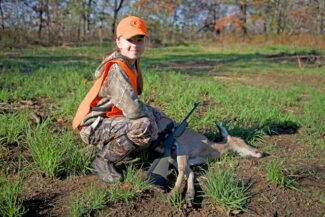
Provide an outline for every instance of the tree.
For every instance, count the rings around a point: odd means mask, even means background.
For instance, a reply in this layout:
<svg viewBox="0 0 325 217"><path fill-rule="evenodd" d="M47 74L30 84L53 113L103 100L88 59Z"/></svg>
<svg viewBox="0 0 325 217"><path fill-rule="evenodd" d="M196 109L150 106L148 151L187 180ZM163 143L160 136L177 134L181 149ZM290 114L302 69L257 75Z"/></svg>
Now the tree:
<svg viewBox="0 0 325 217"><path fill-rule="evenodd" d="M25 5L30 8L37 14L38 22L38 38L41 39L42 35L42 31L45 24L44 24L45 22L44 15L47 11L48 7L48 1L46 0L40 0L36 1L24 1Z"/></svg>
<svg viewBox="0 0 325 217"><path fill-rule="evenodd" d="M0 0L0 12L1 22L1 26L3 30L5 29L4 22L4 15L2 5L2 0Z"/></svg>
<svg viewBox="0 0 325 217"><path fill-rule="evenodd" d="M64 9L64 25L67 26L71 33L71 36L76 35L78 41L83 40L84 40L86 36L90 29L90 23L91 23L90 19L90 15L92 12L92 7L94 3L94 1L90 0L67 0Z"/></svg>
<svg viewBox="0 0 325 217"><path fill-rule="evenodd" d="M244 36L248 34L257 34L261 33L268 34L275 33L279 34L283 33L292 34L306 33L324 35L325 0L319 0L190 0L68 0L0 0L0 19L1 41L19 45L24 42L29 42L59 44L63 42L69 42L95 40L103 41L106 35L115 35L117 20L123 15L137 15L146 20L151 38L160 43L172 43L201 38L209 39L220 35L220 33L227 34L234 31L239 32Z"/></svg>
<svg viewBox="0 0 325 217"><path fill-rule="evenodd" d="M239 0L238 5L239 3L240 13L240 19L241 25L242 33L245 37L247 34L247 12L248 4L247 0Z"/></svg>
<svg viewBox="0 0 325 217"><path fill-rule="evenodd" d="M252 5L252 2L248 0L221 0L222 4L225 5L234 7L238 8L238 12L234 15L228 16L230 15L228 15L224 17L223 18L234 25L234 27L240 28L242 36L246 36L248 32L247 23L247 18L249 9Z"/></svg>
<svg viewBox="0 0 325 217"><path fill-rule="evenodd" d="M114 36L115 34L116 26L117 18L118 14L121 9L123 5L124 0L114 0L113 13L112 31L112 35Z"/></svg>
<svg viewBox="0 0 325 217"><path fill-rule="evenodd" d="M324 32L324 21L325 17L324 19L325 11L325 1L323 0L316 0L312 1L316 4L317 22L317 34L322 35Z"/></svg>
<svg viewBox="0 0 325 217"><path fill-rule="evenodd" d="M146 20L149 27L152 31L151 38L155 40L161 41L174 40L175 36L176 22L178 17L177 12L178 8L181 4L182 0L175 0L177 1L169 0L164 1L156 0L138 0L132 5L134 9L131 12L141 17Z"/></svg>

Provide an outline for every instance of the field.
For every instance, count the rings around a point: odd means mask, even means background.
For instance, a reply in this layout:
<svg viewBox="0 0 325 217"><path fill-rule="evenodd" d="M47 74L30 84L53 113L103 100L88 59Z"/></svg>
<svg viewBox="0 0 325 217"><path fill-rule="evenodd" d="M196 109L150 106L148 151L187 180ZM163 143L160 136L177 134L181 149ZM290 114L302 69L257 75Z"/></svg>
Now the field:
<svg viewBox="0 0 325 217"><path fill-rule="evenodd" d="M266 156L260 159L242 158L235 155L226 155L218 161L195 167L197 196L192 207L185 207L184 194L167 197L167 193L150 187L144 178L153 157L145 149L134 153L134 160L120 163L119 169L123 171L126 178L124 182L109 186L101 182L92 173L90 167L95 151L83 144L77 133L73 132L70 126L77 107L94 80L94 71L108 49L103 47L35 48L5 51L0 54L0 195L0 216L225 216L229 215L248 216L307 216L320 217L325 215L325 65L325 50L320 50L282 45L250 45L246 44L228 45L217 44L213 46L199 46L156 48L147 49L141 61L145 85L141 99L147 103L162 110L176 121L181 121L192 107L194 101L200 101L199 108L190 119L189 127L207 135L211 139L218 139L218 134L213 122L222 122L232 135L241 137L251 145L265 152ZM208 187L210 183L226 183L218 189ZM170 171L171 186L175 180L175 171Z"/></svg>

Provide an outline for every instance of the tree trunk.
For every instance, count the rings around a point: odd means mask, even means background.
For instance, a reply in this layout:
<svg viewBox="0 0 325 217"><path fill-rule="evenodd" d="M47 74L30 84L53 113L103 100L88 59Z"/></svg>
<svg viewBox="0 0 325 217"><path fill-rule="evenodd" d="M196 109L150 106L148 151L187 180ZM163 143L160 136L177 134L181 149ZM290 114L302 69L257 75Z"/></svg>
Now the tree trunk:
<svg viewBox="0 0 325 217"><path fill-rule="evenodd" d="M47 18L46 22L47 26L48 34L48 39L50 40L52 39L51 26L51 16L49 6L49 2L50 1L46 0L46 6L45 6Z"/></svg>
<svg viewBox="0 0 325 217"><path fill-rule="evenodd" d="M87 14L86 6L84 1L82 1L82 20L83 32L83 36L87 35L86 34L86 22L87 24L86 17L87 17L86 12Z"/></svg>
<svg viewBox="0 0 325 217"><path fill-rule="evenodd" d="M77 34L78 42L80 42L81 36L81 18L79 15L78 25Z"/></svg>
<svg viewBox="0 0 325 217"><path fill-rule="evenodd" d="M324 15L325 5L325 1L320 1L319 4L319 12L317 18L317 34L322 35L324 31Z"/></svg>
<svg viewBox="0 0 325 217"><path fill-rule="evenodd" d="M264 34L267 34L268 29L267 26L267 21L268 20L264 19L263 24L263 30Z"/></svg>
<svg viewBox="0 0 325 217"><path fill-rule="evenodd" d="M86 18L87 24L87 32L90 32L90 24L91 26L90 17L92 4L92 0L88 0L87 7L87 14Z"/></svg>
<svg viewBox="0 0 325 217"><path fill-rule="evenodd" d="M114 10L113 10L114 12L113 17L112 30L112 34L114 37L115 33L116 25L117 17L119 12L122 7L124 0L120 0L119 4L118 5L117 0L114 0Z"/></svg>
<svg viewBox="0 0 325 217"><path fill-rule="evenodd" d="M37 5L32 9L37 13L38 13L39 24L38 27L38 37L40 40L42 36L42 32L44 24L43 24L45 20L44 20L43 16L46 11L46 7L45 2L44 0L40 0L39 3L41 5L37 6Z"/></svg>
<svg viewBox="0 0 325 217"><path fill-rule="evenodd" d="M277 28L276 32L278 35L281 31L281 19L280 15L278 15L277 22Z"/></svg>
<svg viewBox="0 0 325 217"><path fill-rule="evenodd" d="M103 39L103 33L102 28L103 28L101 24L100 27L98 29L98 35L99 39L100 47L102 47Z"/></svg>
<svg viewBox="0 0 325 217"><path fill-rule="evenodd" d="M0 10L1 22L1 26L3 30L5 29L4 22L4 15L2 7L2 0L0 0Z"/></svg>
<svg viewBox="0 0 325 217"><path fill-rule="evenodd" d="M38 34L38 38L41 39L41 35L43 24L43 11L41 8L39 11L39 19Z"/></svg>
<svg viewBox="0 0 325 217"><path fill-rule="evenodd" d="M247 35L247 26L246 28L247 20L247 1L245 0L241 0L240 3L240 14L241 12L240 17L241 25L242 35L245 36Z"/></svg>

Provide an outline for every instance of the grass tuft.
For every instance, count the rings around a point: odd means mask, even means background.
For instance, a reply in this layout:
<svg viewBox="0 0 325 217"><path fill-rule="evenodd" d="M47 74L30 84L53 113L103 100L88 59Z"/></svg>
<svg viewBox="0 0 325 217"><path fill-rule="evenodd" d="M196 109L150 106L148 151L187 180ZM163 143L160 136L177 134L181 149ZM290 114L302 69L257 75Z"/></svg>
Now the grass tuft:
<svg viewBox="0 0 325 217"><path fill-rule="evenodd" d="M284 186L284 187L292 189L297 190L296 185L297 185L293 178L284 174L283 169L282 171L283 162L278 160L271 160L266 166L267 174L266 172L266 177L267 181L276 185Z"/></svg>
<svg viewBox="0 0 325 217"><path fill-rule="evenodd" d="M99 210L104 208L106 203L106 192L100 189L95 187L91 187L90 190L87 191L77 196L77 198L73 203L71 207L71 217L89 216L90 215Z"/></svg>
<svg viewBox="0 0 325 217"><path fill-rule="evenodd" d="M46 119L41 125L39 125L34 129L30 126L27 131L26 141L28 145L28 149L31 154L34 161L42 170L46 176L51 177L56 177L61 170L61 161L63 157L66 150L62 145L59 138L54 133L50 126L50 119Z"/></svg>
<svg viewBox="0 0 325 217"><path fill-rule="evenodd" d="M26 110L23 111L18 113L12 113L4 114L0 115L0 121L1 125L0 130L0 143L9 145L12 144L19 144L21 141L23 137L24 133L28 120L29 116L29 112Z"/></svg>
<svg viewBox="0 0 325 217"><path fill-rule="evenodd" d="M254 130L249 134L247 138L247 142L250 144L255 145L259 143L264 143L265 141L263 137L265 134L264 130L262 129L256 129Z"/></svg>
<svg viewBox="0 0 325 217"><path fill-rule="evenodd" d="M1 172L0 177L0 190L1 188L0 195L0 216L7 217L17 217L22 216L24 212L22 196L23 186L23 182L21 177L17 176L11 178L7 177Z"/></svg>
<svg viewBox="0 0 325 217"><path fill-rule="evenodd" d="M206 172L206 179L205 183L204 190L205 195L212 204L216 203L223 206L226 209L231 210L235 210L244 211L246 210L245 205L246 201L251 197L248 191L249 187L245 187L244 185L239 185L235 178L233 170L226 170L219 166L212 167L210 163L208 170Z"/></svg>
<svg viewBox="0 0 325 217"><path fill-rule="evenodd" d="M181 192L171 192L171 194L170 195L166 195L166 197L164 194L164 198L163 200L174 207L179 211L181 210L183 205L185 202L184 198L183 197Z"/></svg>
<svg viewBox="0 0 325 217"><path fill-rule="evenodd" d="M92 170L91 165L93 159L96 151L88 152L85 148L81 148L77 145L71 144L68 148L65 159L62 164L63 169L66 174L71 175L82 175L86 174Z"/></svg>
<svg viewBox="0 0 325 217"><path fill-rule="evenodd" d="M58 176L63 173L70 175L86 174L90 170L90 166L93 155L91 153L87 153L85 149L80 148L77 144L74 144L72 132L69 130L64 130L59 134L56 133L50 123L50 119L46 119L42 124L37 126L35 129L30 126L27 131L26 141L28 145L29 150L35 163L39 166L46 176L54 178Z"/></svg>
<svg viewBox="0 0 325 217"><path fill-rule="evenodd" d="M141 176L140 171L136 169L133 165L129 165L131 166L128 166L124 174L124 182L118 182L108 189L107 192L108 200L114 204L121 201L127 203L138 195L146 191L150 188L150 184L148 180Z"/></svg>

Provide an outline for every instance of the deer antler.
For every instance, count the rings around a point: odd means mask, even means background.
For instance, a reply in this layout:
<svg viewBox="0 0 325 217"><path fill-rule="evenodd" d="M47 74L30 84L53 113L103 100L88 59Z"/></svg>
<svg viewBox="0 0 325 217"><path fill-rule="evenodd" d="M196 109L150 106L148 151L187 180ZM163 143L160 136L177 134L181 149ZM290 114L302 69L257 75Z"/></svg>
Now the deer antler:
<svg viewBox="0 0 325 217"><path fill-rule="evenodd" d="M220 133L222 137L222 142L226 142L225 143L228 141L229 135L228 131L222 126L222 124L216 121L215 123L217 128L218 128Z"/></svg>

